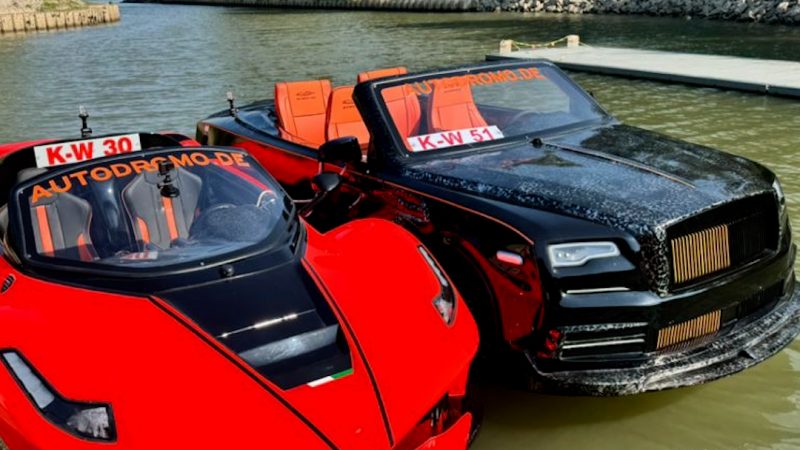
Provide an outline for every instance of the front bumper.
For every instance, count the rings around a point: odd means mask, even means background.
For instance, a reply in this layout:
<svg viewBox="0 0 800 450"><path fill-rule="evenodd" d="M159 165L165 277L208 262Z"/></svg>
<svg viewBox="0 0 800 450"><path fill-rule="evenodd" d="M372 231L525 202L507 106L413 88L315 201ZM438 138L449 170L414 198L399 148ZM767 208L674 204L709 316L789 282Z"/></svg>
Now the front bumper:
<svg viewBox="0 0 800 450"><path fill-rule="evenodd" d="M757 320L735 324L731 330L704 345L681 352L653 353L643 362L635 367L586 370L572 370L548 372L541 370L536 359L529 355L529 359L537 375L533 388L577 394L601 396L627 395L700 384L733 374L755 365L774 355L793 341L800 333L800 290L791 288L773 309Z"/></svg>

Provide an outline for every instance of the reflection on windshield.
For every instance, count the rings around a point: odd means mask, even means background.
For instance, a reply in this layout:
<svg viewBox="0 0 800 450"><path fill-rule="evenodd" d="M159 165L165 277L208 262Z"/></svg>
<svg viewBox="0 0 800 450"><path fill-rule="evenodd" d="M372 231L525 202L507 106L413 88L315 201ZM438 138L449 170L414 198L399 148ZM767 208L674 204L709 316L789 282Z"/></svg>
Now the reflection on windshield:
<svg viewBox="0 0 800 450"><path fill-rule="evenodd" d="M258 165L243 153L192 149L158 153L154 156L138 156L86 165L36 181L20 193L18 200L28 246L38 256L117 266L149 268L202 260L239 250L264 240L278 221L284 206L281 190L275 186Z"/></svg>
<svg viewBox="0 0 800 450"><path fill-rule="evenodd" d="M560 72L546 64L508 69L488 69L484 71L452 75L436 78L420 79L382 89L381 95L397 133L409 152L422 152L485 143L505 138L539 133L546 130L605 117L605 113Z"/></svg>

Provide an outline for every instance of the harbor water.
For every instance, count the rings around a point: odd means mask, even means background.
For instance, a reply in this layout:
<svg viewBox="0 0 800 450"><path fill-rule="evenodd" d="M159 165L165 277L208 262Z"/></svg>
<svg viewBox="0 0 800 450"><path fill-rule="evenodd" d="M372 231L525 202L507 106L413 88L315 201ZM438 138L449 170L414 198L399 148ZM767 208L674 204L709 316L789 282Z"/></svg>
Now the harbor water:
<svg viewBox="0 0 800 450"><path fill-rule="evenodd" d="M121 6L122 22L74 31L0 35L0 142L49 137L70 137L79 135L78 105L85 105L92 115L90 126L98 133L171 129L192 134L195 122L209 113L226 107L225 92L232 89L241 103L272 96L273 81L329 77L337 84L353 84L357 71L403 64L413 70L476 62L495 49L500 40L547 41L573 32L590 44L710 53L800 61L800 27L647 17L502 14L453 14L351 11L274 10L141 4ZM796 343L772 359L744 373L703 386L624 398L591 398L547 396L494 387L489 390L485 423L474 449L800 449L800 344ZM796 230L800 223L800 102L786 99L576 73L575 79L592 93L612 114L629 123L752 158L772 168L781 176Z"/></svg>

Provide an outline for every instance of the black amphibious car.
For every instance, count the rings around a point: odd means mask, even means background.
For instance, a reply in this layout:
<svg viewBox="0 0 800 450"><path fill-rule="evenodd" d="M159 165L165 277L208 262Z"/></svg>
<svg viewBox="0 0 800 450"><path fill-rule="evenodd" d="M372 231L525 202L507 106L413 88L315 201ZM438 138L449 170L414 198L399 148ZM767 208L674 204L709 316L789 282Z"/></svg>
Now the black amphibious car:
<svg viewBox="0 0 800 450"><path fill-rule="evenodd" d="M360 74L358 86L332 88L329 81L275 83L275 98L214 115L198 124L198 139L205 144L245 147L271 171L297 200L309 196L309 180L322 168L343 171L346 181L310 218L322 227L364 217L383 217L403 224L431 248L467 299L481 325L484 344L499 342L524 354L534 370L535 387L555 387L575 393L602 395L627 394L702 383L745 369L777 353L800 333L800 308L794 274L795 251L783 193L774 173L752 161L619 123L555 66L545 61L488 64L409 75L401 68ZM402 278L403 267L386 267Z"/></svg>

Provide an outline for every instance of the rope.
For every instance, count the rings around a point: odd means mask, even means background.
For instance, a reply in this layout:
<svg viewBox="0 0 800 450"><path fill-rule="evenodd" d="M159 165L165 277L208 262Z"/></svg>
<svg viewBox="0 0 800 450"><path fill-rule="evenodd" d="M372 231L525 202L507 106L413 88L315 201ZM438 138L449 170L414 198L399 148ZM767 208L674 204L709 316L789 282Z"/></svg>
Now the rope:
<svg viewBox="0 0 800 450"><path fill-rule="evenodd" d="M544 48L550 48L554 47L559 44L567 41L568 37L564 35L564 37L548 42L538 43L528 43L509 39L511 42L512 50L519 50L523 48L533 49ZM586 43L580 42L579 45L589 47Z"/></svg>

